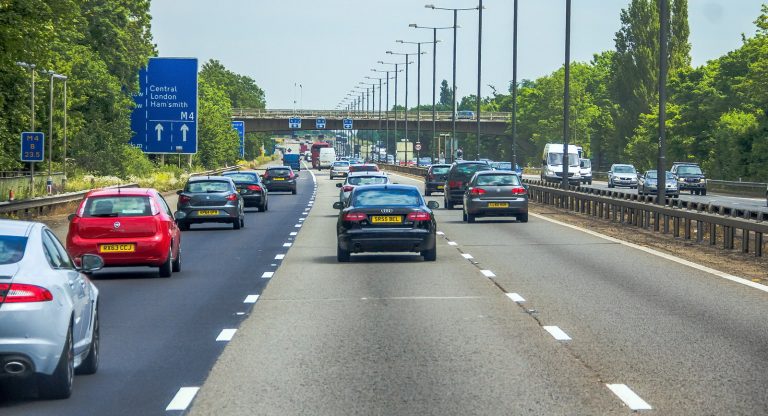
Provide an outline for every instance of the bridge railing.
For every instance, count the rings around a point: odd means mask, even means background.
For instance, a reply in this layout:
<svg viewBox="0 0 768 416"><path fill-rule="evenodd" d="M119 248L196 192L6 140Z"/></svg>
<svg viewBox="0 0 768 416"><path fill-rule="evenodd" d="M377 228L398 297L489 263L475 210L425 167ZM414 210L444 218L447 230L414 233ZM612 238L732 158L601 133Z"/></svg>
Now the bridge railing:
<svg viewBox="0 0 768 416"><path fill-rule="evenodd" d="M404 121L406 116L405 111L401 110L395 111L382 111L380 115L378 111L352 111L326 110L303 110L281 109L253 109L235 108L232 117L241 118L283 119L293 117L299 117L303 119L311 119L322 117L335 119L350 118L358 120L384 120L388 119L392 122L396 117L398 121ZM502 112L481 112L480 121L504 122L510 119L512 113ZM425 110L419 114L415 111L408 111L408 121L414 121L419 119L423 122L429 122L433 120L431 111ZM452 111L438 111L435 115L435 121L452 121ZM475 122L476 118L457 118L457 122Z"/></svg>

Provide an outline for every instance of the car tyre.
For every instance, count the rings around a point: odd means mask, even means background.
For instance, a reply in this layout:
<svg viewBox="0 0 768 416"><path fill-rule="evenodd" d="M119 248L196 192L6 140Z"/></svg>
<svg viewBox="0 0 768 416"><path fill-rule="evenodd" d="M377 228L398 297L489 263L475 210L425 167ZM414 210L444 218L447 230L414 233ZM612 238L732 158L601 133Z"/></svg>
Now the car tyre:
<svg viewBox="0 0 768 416"><path fill-rule="evenodd" d="M465 223L467 220L467 215L466 211L462 211L462 219Z"/></svg>
<svg viewBox="0 0 768 416"><path fill-rule="evenodd" d="M172 265L172 272L177 273L181 271L181 247L179 246L176 258L173 260Z"/></svg>
<svg viewBox="0 0 768 416"><path fill-rule="evenodd" d="M425 196L431 196L431 191L430 191L426 189L425 190Z"/></svg>
<svg viewBox="0 0 768 416"><path fill-rule="evenodd" d="M467 213L466 215L466 219L468 223L475 223L476 217L476 215Z"/></svg>
<svg viewBox="0 0 768 416"><path fill-rule="evenodd" d="M707 191L708 190L705 189L701 190L701 194L702 196L706 196L707 195Z"/></svg>
<svg viewBox="0 0 768 416"><path fill-rule="evenodd" d="M100 335L99 315L98 310L98 303L95 310L95 313L93 325L92 338L88 354L81 364L76 370L76 374L90 375L96 373L98 369L99 361Z"/></svg>
<svg viewBox="0 0 768 416"><path fill-rule="evenodd" d="M614 186L611 179L609 178L608 184L608 188L614 188Z"/></svg>
<svg viewBox="0 0 768 416"><path fill-rule="evenodd" d="M450 198L449 198L445 200L445 205L446 209L450 209L448 210L454 209L454 205L452 201L451 202Z"/></svg>
<svg viewBox="0 0 768 416"><path fill-rule="evenodd" d="M59 361L52 375L46 375L42 374L38 376L38 393L41 398L46 399L65 399L71 397L74 374L74 354L73 331L71 323L70 323L65 342Z"/></svg>
<svg viewBox="0 0 768 416"><path fill-rule="evenodd" d="M163 278L166 278L171 277L172 273L172 261L173 263L172 254L172 250L173 249L169 248L168 256L165 262L160 266L159 267L159 276Z"/></svg>
<svg viewBox="0 0 768 416"><path fill-rule="evenodd" d="M436 261L436 256L437 254L436 243L433 247L420 253L423 257L424 261L429 261L431 262Z"/></svg>
<svg viewBox="0 0 768 416"><path fill-rule="evenodd" d="M349 262L351 258L351 253L347 250L342 249L340 245L337 244L337 261L340 262Z"/></svg>
<svg viewBox="0 0 768 416"><path fill-rule="evenodd" d="M529 218L529 214L527 213L517 216L517 220L522 223L527 223Z"/></svg>
<svg viewBox="0 0 768 416"><path fill-rule="evenodd" d="M177 225L181 231L189 231L190 229L190 224L186 222L182 221L177 221Z"/></svg>

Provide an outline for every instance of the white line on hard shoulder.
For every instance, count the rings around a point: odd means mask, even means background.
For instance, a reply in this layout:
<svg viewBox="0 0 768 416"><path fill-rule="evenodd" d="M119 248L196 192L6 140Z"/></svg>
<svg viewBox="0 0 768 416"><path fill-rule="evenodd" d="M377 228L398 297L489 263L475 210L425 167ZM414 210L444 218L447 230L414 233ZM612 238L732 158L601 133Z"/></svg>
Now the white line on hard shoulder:
<svg viewBox="0 0 768 416"><path fill-rule="evenodd" d="M294 226L295 228L299 228L303 225L301 224L295 224Z"/></svg>
<svg viewBox="0 0 768 416"><path fill-rule="evenodd" d="M292 243L286 242L288 243L284 243L283 246L284 247L291 247L292 245Z"/></svg>
<svg viewBox="0 0 768 416"><path fill-rule="evenodd" d="M490 270L481 270L481 273L486 277L496 277L496 275Z"/></svg>
<svg viewBox="0 0 768 416"><path fill-rule="evenodd" d="M467 253L462 253L462 257L466 259L473 259L473 256L471 254Z"/></svg>
<svg viewBox="0 0 768 416"><path fill-rule="evenodd" d="M437 231L436 234L439 235L443 236L445 235L444 232L440 231Z"/></svg>
<svg viewBox="0 0 768 416"><path fill-rule="evenodd" d="M516 293L506 293L506 296L516 303L520 303L525 302L525 299L520 295Z"/></svg>
<svg viewBox="0 0 768 416"><path fill-rule="evenodd" d="M264 272L261 277L264 278L269 278L273 277L274 273L275 272Z"/></svg>
<svg viewBox="0 0 768 416"><path fill-rule="evenodd" d="M216 340L217 341L221 342L222 341L226 342L231 341L235 334L237 330L238 329L222 329L222 330L217 337Z"/></svg>
<svg viewBox="0 0 768 416"><path fill-rule="evenodd" d="M168 405L165 410L167 411L186 410L191 403L200 388L198 387L181 387L172 400Z"/></svg>
<svg viewBox="0 0 768 416"><path fill-rule="evenodd" d="M544 329L552 335L556 340L563 341L568 341L572 340L571 337L566 334L563 330L556 326L543 326L543 330Z"/></svg>
<svg viewBox="0 0 768 416"><path fill-rule="evenodd" d="M275 260L283 260L285 258L285 254L278 254L275 256Z"/></svg>
<svg viewBox="0 0 768 416"><path fill-rule="evenodd" d="M589 230L539 215L531 213L532 216L566 227L583 232L602 239L627 246L667 260L675 262L682 265L688 266L697 270L711 274L727 280L754 288L768 293L768 286L757 283L741 277L736 276L685 260L647 247L640 246L636 244L624 241Z"/></svg>
<svg viewBox="0 0 768 416"><path fill-rule="evenodd" d="M632 410L651 410L652 407L624 384L606 384L607 387L618 397Z"/></svg>
<svg viewBox="0 0 768 416"><path fill-rule="evenodd" d="M260 295L249 295L244 299L243 303L256 303Z"/></svg>
<svg viewBox="0 0 768 416"><path fill-rule="evenodd" d="M459 245L458 244L458 243L451 241L450 242L449 240L448 245L455 246Z"/></svg>
<svg viewBox="0 0 768 416"><path fill-rule="evenodd" d="M299 233L295 232L292 232L291 231L290 236L295 236Z"/></svg>

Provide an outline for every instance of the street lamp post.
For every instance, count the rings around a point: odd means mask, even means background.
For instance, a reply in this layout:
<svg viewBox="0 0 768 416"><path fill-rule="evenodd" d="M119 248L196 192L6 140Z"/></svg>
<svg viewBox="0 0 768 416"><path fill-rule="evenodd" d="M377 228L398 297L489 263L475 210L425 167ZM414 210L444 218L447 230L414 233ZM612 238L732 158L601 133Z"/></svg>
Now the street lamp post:
<svg viewBox="0 0 768 416"><path fill-rule="evenodd" d="M31 131L34 132L35 130L35 76L36 72L35 71L36 65L23 62L16 62L16 65L30 70L31 76L31 98L30 102L31 118ZM34 182L35 162L30 162L30 197L34 197Z"/></svg>
<svg viewBox="0 0 768 416"><path fill-rule="evenodd" d="M400 72L399 67L400 63L394 63L388 62L378 61L379 64L386 65L394 65L395 68L394 73L395 71L394 99L394 109L395 107L394 116L394 142L397 143L397 104L398 82L398 72ZM387 149L389 149L389 138L387 138ZM397 156L396 147L395 149L395 157Z"/></svg>
<svg viewBox="0 0 768 416"><path fill-rule="evenodd" d="M668 31L669 29L668 0L660 0L660 30L659 34L660 46L660 52L659 67L660 71L659 82L659 138L658 153L657 180L657 204L662 205L666 205L666 151L665 147L666 133L666 100L667 98L666 85L668 69Z"/></svg>
<svg viewBox="0 0 768 416"><path fill-rule="evenodd" d="M561 184L563 189L568 189L569 185L568 169L569 167L568 148L569 144L570 92L570 43L571 21L571 0L566 0L565 56L564 79L564 99L563 122L563 135L564 141L563 148L562 171L563 175Z"/></svg>
<svg viewBox="0 0 768 416"><path fill-rule="evenodd" d="M421 79L421 55L423 54L421 50L421 44L429 44L431 43L436 45L437 41L435 38L433 41L423 42L410 42L399 40L397 42L405 44L416 44L418 49L417 54L418 54L417 65L417 140L416 138L417 143L421 143L420 122L420 95L421 87L420 89ZM417 149L417 166L419 166L420 151ZM433 76L433 106L434 104L434 74ZM433 63L433 69L434 67L434 61ZM434 54L434 47L433 52ZM434 136L434 130L433 133Z"/></svg>
<svg viewBox="0 0 768 416"><path fill-rule="evenodd" d="M405 160L404 162L407 167L408 161L408 144L410 140L408 136L408 98L409 76L409 65L414 62L409 61L410 56L414 53L398 53L391 51L387 51L388 54L405 56L405 76L406 74L405 91L404 124L405 136L405 147L404 156Z"/></svg>
<svg viewBox="0 0 768 416"><path fill-rule="evenodd" d="M477 88L476 121L476 128L477 132L476 143L476 160L480 160L480 145L481 123L480 119L481 105L481 88L482 54L482 30L483 4L483 0L479 0L478 9L479 16L478 27L478 59L477 63L478 67L477 76Z"/></svg>
<svg viewBox="0 0 768 416"><path fill-rule="evenodd" d="M518 0L514 0L513 37L513 69L512 104L512 166L515 170L517 166L516 146L517 132L517 45L518 37L517 39L518 19Z"/></svg>
<svg viewBox="0 0 768 416"><path fill-rule="evenodd" d="M52 194L52 187L53 183L52 176L52 153L53 131L54 96L53 93L54 81L55 79L66 80L66 76L58 74L53 71L48 71L47 73L50 77L50 92L49 129L48 152L48 176L46 182L46 186L48 194Z"/></svg>

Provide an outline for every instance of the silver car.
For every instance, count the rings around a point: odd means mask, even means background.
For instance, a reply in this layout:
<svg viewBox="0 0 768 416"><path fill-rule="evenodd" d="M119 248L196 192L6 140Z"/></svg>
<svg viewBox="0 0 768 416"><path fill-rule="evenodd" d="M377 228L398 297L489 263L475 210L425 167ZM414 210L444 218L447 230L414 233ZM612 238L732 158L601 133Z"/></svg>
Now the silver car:
<svg viewBox="0 0 768 416"><path fill-rule="evenodd" d="M189 230L191 224L211 222L224 223L231 223L234 229L238 230L245 225L244 205L243 198L238 192L235 184L231 178L220 176L202 176L198 177L191 177L183 190L178 191L177 211L175 217L179 228L184 231Z"/></svg>
<svg viewBox="0 0 768 416"><path fill-rule="evenodd" d="M507 171L481 171L474 174L468 183L463 198L463 220L470 223L474 222L476 217L487 216L514 216L519 222L528 222L528 192L521 182L519 177L515 172Z"/></svg>
<svg viewBox="0 0 768 416"><path fill-rule="evenodd" d="M85 275L101 268L104 262L99 256L88 254L82 256L80 268L75 265L62 244L46 226L39 223L8 220L0 220L0 378L36 377L39 396L46 399L62 399L71 396L74 373L91 374L96 373L99 362L99 345L98 290Z"/></svg>
<svg viewBox="0 0 768 416"><path fill-rule="evenodd" d="M621 187L628 187L634 189L638 187L638 174L636 169L633 165L627 164L613 164L608 173L608 188Z"/></svg>
<svg viewBox="0 0 768 416"><path fill-rule="evenodd" d="M386 184L390 183L389 178L384 172L371 172L365 171L363 172L354 172L349 174L343 183L337 183L336 186L340 188L339 197L339 201L343 207L344 206L352 191L356 186L363 185Z"/></svg>
<svg viewBox="0 0 768 416"><path fill-rule="evenodd" d="M348 161L335 161L329 170L329 175L330 179L334 179L336 177L345 177L349 174L349 170L350 164Z"/></svg>

